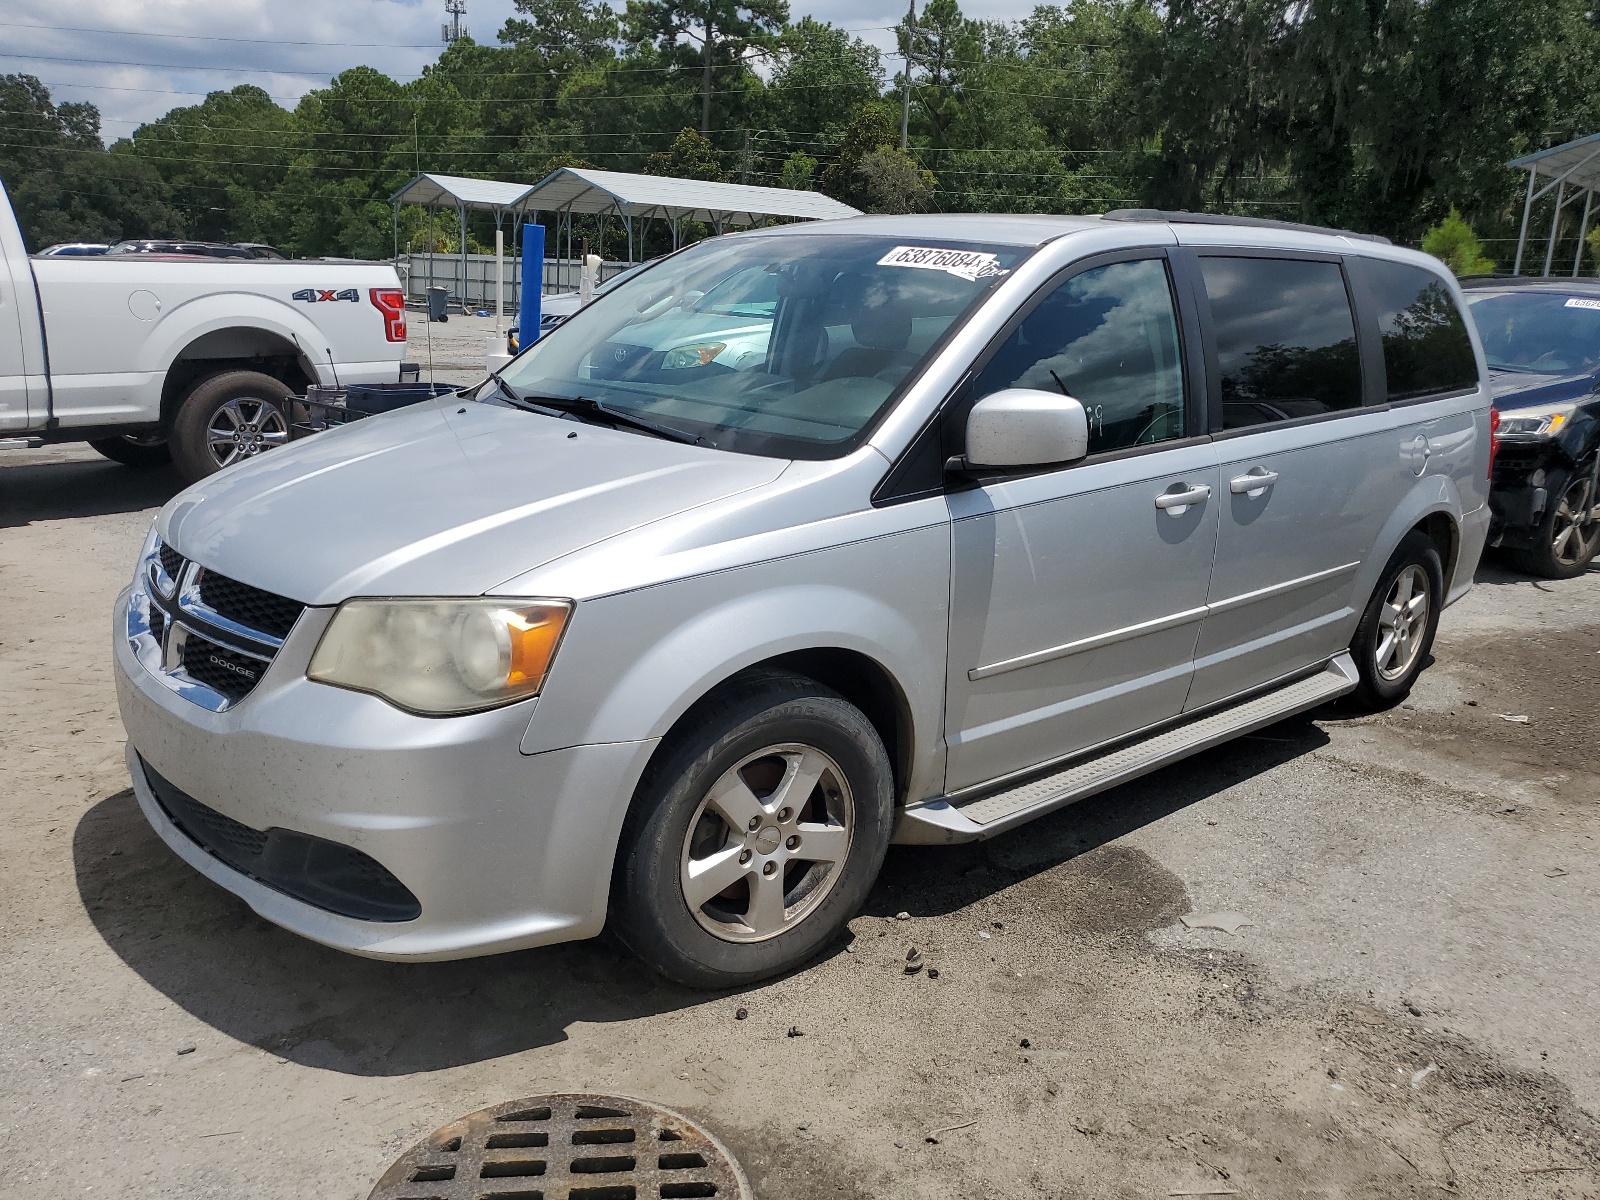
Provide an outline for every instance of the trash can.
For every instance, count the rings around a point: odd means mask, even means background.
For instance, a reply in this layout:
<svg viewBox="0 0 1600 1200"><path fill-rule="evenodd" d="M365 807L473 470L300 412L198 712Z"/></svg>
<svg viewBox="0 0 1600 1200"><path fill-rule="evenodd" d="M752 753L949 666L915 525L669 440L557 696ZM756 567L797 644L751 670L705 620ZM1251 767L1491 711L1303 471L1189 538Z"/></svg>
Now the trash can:
<svg viewBox="0 0 1600 1200"><path fill-rule="evenodd" d="M448 318L447 308L448 292L446 287L439 285L434 285L426 289L428 316L429 321L436 322L446 322Z"/></svg>

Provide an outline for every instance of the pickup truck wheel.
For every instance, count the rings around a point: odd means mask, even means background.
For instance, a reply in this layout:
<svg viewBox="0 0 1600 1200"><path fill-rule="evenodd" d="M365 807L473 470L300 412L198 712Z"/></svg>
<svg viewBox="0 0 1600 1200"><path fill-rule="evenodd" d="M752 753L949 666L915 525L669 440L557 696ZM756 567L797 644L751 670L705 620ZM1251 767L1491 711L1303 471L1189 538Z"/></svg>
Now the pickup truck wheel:
<svg viewBox="0 0 1600 1200"><path fill-rule="evenodd" d="M1536 530L1531 548L1513 550L1510 556L1515 564L1529 573L1551 579L1573 578L1585 573L1600 547L1600 521L1592 518L1600 499L1592 495L1592 463L1567 476L1557 476L1551 480L1549 492L1551 500Z"/></svg>
<svg viewBox="0 0 1600 1200"><path fill-rule="evenodd" d="M1350 649L1361 680L1350 699L1355 707L1365 711L1379 711L1393 706L1405 698L1426 663L1435 634L1444 595L1444 583L1441 558L1432 539L1415 531L1408 533L1389 560L1359 624Z"/></svg>
<svg viewBox="0 0 1600 1200"><path fill-rule="evenodd" d="M182 401L172 428L173 460L186 481L193 482L288 441L288 401L294 394L289 387L271 376L252 371L229 371L204 378L194 385Z"/></svg>
<svg viewBox="0 0 1600 1200"><path fill-rule="evenodd" d="M882 743L867 717L837 694L807 679L776 674L754 677L715 700L678 732L642 781L613 880L615 929L625 944L663 975L694 988L724 988L748 983L799 967L825 947L863 904L883 862L893 819L892 772Z"/></svg>
<svg viewBox="0 0 1600 1200"><path fill-rule="evenodd" d="M127 434L109 438L90 440L89 446L103 456L115 462L135 468L153 468L168 465L171 461L171 452L165 435L158 434Z"/></svg>

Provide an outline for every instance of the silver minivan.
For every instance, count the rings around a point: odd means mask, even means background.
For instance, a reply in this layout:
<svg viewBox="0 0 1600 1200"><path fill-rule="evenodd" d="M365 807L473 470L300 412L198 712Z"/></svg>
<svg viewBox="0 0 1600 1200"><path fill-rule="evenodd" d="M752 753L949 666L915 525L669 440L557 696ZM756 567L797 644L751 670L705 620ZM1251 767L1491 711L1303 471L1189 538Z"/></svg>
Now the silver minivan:
<svg viewBox="0 0 1600 1200"><path fill-rule="evenodd" d="M750 231L690 246L607 292L476 389L326 433L202 480L161 512L114 616L117 677L134 789L146 817L174 852L273 922L330 946L381 959L452 959L591 936L607 925L657 970L691 985L728 987L794 968L827 947L865 900L890 843L950 843L990 837L1186 755L1341 696L1368 708L1397 702L1425 665L1441 608L1468 590L1486 535L1493 437L1483 356L1453 280L1434 259L1355 235L1268 222L1133 210L1081 218L998 216L872 217Z"/></svg>

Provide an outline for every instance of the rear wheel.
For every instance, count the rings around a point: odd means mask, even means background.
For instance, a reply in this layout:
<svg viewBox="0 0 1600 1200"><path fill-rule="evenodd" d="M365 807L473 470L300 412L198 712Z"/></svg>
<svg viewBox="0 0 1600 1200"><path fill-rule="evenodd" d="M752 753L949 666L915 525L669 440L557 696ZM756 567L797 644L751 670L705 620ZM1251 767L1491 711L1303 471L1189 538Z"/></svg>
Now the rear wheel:
<svg viewBox="0 0 1600 1200"><path fill-rule="evenodd" d="M1415 530L1407 534L1389 560L1359 624L1350 648L1360 679L1351 701L1364 710L1386 709L1406 698L1426 662L1436 631L1444 593L1442 562L1433 540Z"/></svg>
<svg viewBox="0 0 1600 1200"><path fill-rule="evenodd" d="M181 403L172 429L173 459L181 473L190 483L288 442L288 411L292 390L277 379L261 373L241 370L212 375L195 384Z"/></svg>
<svg viewBox="0 0 1600 1200"><path fill-rule="evenodd" d="M798 967L820 951L864 903L884 858L893 816L891 771L885 749L867 717L837 694L811 681L788 675L769 675L742 682L691 720L643 781L618 862L613 909L617 933L634 952L666 976L692 987L735 987Z"/></svg>
<svg viewBox="0 0 1600 1200"><path fill-rule="evenodd" d="M171 460L171 453L166 436L159 433L135 434L131 433L109 438L91 440L88 445L103 456L120 464L138 468L152 468L168 465Z"/></svg>
<svg viewBox="0 0 1600 1200"><path fill-rule="evenodd" d="M1531 547L1514 549L1510 555L1514 563L1527 572L1547 578L1562 579L1575 577L1584 573L1600 548L1600 522L1591 518L1599 499L1594 494L1592 465L1571 474L1553 477L1549 494L1552 499L1535 533L1535 539Z"/></svg>

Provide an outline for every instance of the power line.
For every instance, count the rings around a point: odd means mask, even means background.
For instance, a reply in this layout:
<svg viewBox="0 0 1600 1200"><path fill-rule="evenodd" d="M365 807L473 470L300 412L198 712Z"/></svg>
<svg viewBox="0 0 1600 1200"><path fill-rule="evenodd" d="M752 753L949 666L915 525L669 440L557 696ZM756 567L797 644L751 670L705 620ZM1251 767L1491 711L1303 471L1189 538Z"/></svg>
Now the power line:
<svg viewBox="0 0 1600 1200"><path fill-rule="evenodd" d="M128 29L118 29L45 25L0 21L0 27L37 30L50 33L65 32L158 38L193 41L283 45L340 48L356 48L437 49L437 43L326 42L275 38L250 38L220 35L195 35Z"/></svg>

